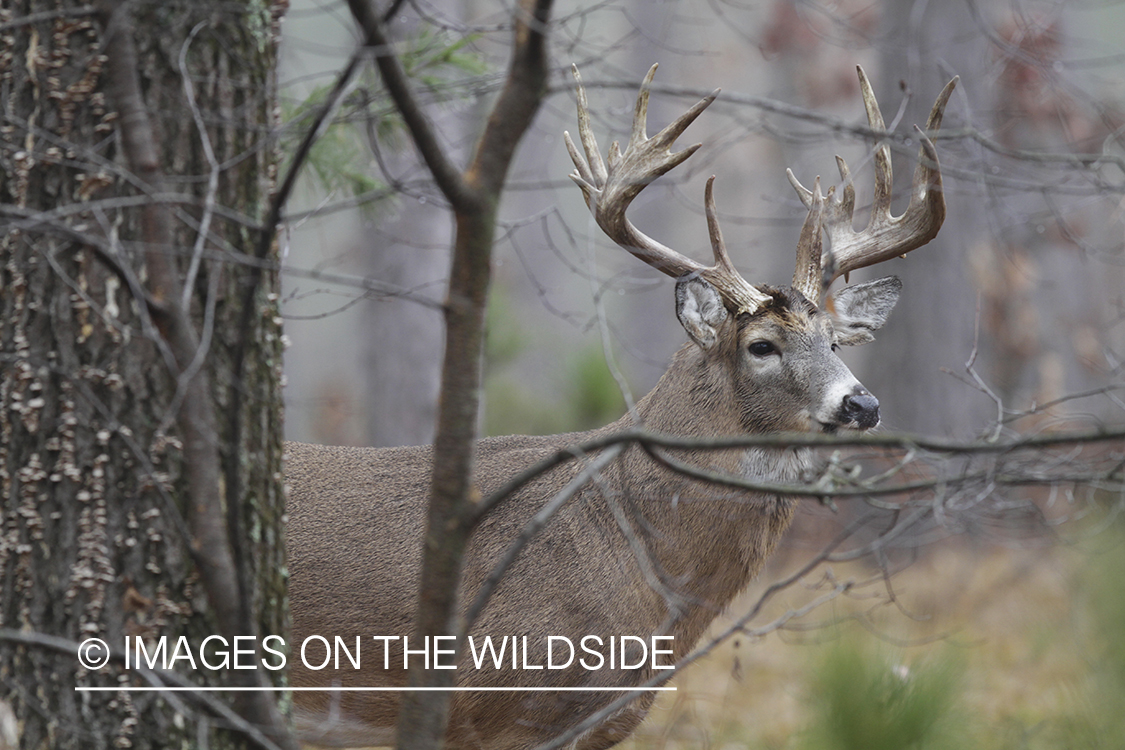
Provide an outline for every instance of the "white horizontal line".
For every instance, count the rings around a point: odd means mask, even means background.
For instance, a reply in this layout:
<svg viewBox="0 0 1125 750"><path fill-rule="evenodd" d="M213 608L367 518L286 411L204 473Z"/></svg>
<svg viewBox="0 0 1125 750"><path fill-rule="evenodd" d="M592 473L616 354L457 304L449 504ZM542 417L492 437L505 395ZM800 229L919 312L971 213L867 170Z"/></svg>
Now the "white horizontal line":
<svg viewBox="0 0 1125 750"><path fill-rule="evenodd" d="M236 687L218 686L182 687L178 686L160 687L148 687L126 686L117 687L101 686L76 686L74 690L84 692L247 692L252 691L275 692L420 692L435 691L458 692L633 692L676 691L677 687Z"/></svg>

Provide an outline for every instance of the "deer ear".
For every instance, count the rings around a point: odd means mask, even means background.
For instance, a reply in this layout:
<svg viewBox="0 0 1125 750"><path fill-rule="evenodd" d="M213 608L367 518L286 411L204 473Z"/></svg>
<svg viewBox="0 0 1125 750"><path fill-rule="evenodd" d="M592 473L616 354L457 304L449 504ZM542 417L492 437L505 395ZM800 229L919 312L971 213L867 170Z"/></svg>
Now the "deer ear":
<svg viewBox="0 0 1125 750"><path fill-rule="evenodd" d="M708 350L718 341L718 328L727 318L729 314L718 291L707 281L693 274L678 278L676 286L676 308L677 316L688 335L701 349Z"/></svg>
<svg viewBox="0 0 1125 750"><path fill-rule="evenodd" d="M903 283L896 277L892 276L843 288L834 294L831 307L834 326L834 343L840 345L857 345L874 340L873 332L883 326L899 297Z"/></svg>

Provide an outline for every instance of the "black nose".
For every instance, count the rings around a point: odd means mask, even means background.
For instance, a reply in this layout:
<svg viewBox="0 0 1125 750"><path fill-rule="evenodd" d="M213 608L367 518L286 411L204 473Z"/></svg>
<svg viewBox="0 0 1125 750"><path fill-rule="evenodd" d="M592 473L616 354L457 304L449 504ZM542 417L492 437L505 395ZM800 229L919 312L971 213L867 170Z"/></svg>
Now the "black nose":
<svg viewBox="0 0 1125 750"><path fill-rule="evenodd" d="M879 410L879 402L874 396L864 390L844 397L843 408L844 414L848 420L855 423L859 428L864 430L872 428L878 424L880 419Z"/></svg>

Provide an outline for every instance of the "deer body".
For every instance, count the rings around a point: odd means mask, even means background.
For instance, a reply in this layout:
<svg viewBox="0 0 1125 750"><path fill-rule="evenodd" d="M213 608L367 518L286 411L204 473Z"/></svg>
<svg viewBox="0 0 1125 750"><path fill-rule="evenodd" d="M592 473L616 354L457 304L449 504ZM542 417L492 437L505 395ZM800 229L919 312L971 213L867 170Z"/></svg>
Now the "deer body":
<svg viewBox="0 0 1125 750"><path fill-rule="evenodd" d="M507 575L512 584L500 586L472 632L476 637L528 636L528 642L541 647L549 636L566 636L576 645L584 637L673 635L672 654L660 660L668 665L685 656L717 614L757 573L793 514L793 501L720 492L663 468L634 447L602 473L606 487L589 487L572 500L528 546ZM289 444L291 598L304 604L293 609L293 644L310 634L363 636L363 671L337 671L343 685L406 685L406 671L383 669L381 645L369 639L373 635L411 634L426 507L424 488L430 477L431 448L353 449ZM548 694L492 693L484 701L465 694L455 696L451 731L464 739L451 747L473 747L485 737L489 748L532 747L618 696L606 693ZM549 473L491 512L474 535L465 561L462 601L466 604L520 529L580 468L572 463ZM515 436L482 440L478 445L477 468L481 493L487 495L510 475L560 449L631 426L631 416L596 432L542 437ZM636 685L654 676L654 670L588 670L474 669L467 648L459 661L461 685ZM680 457L727 473L747 475L768 467L769 475L752 474L762 480L794 481L807 461L793 450L785 461L766 460L745 451ZM637 408L655 429L661 416L704 415L682 390L676 365ZM375 727L393 728L398 710L395 693L343 694L338 703L342 714L374 718ZM673 596L684 601L682 613L670 612L666 594L651 586L607 503L605 492L631 517L633 533L644 540L649 561ZM307 739L331 744L340 723L329 718L332 695L322 695L318 719L301 728ZM615 743L624 738L643 717L647 705L638 707L601 731ZM689 424L682 434L719 437L741 434L722 425ZM351 722L342 746L361 746L387 739L384 732L357 736ZM293 660L293 685L317 685L317 676ZM402 665L402 649L391 647L391 666ZM331 591L349 591L348 598L322 596L330 581ZM526 662L543 665L544 654L536 648ZM346 479L336 488L324 486L327 475Z"/></svg>
<svg viewBox="0 0 1125 750"><path fill-rule="evenodd" d="M759 571L793 517L793 499L719 487L689 476L633 445L600 470L523 549L468 632L478 642L510 636L529 646L518 669L512 666L510 651L499 670L488 660L478 669L469 648L462 645L457 674L460 686L515 687L623 687L641 684L658 674L653 656L639 669L542 669L548 637L564 637L577 647L584 637L669 636L659 663L671 665L686 656L711 623ZM481 440L476 448L475 483L485 497L520 471L557 451L641 424L653 432L701 438L794 431L869 429L878 422L878 404L833 352L837 345L863 342L884 322L899 293L897 280L857 285L837 293L831 315L818 306L821 274L799 266L793 288L751 287L732 271L718 231L708 184L708 214L717 261L714 269L682 268L683 256L660 254L653 263L677 277L677 314L690 338L654 389L617 423L589 433L537 437L513 436ZM290 659L293 686L404 686L402 636L412 636L432 459L430 447L367 449L288 445L290 587L293 649L311 635L362 641L361 669L311 670ZM604 692L483 692L454 694L446 746L453 748L523 749L549 741L620 696ZM395 692L297 693L296 723L303 740L324 746L359 747L391 743L399 700ZM463 612L521 530L586 464L572 460L540 476L485 514L474 529L465 557L460 597ZM811 458L802 449L745 449L717 451L669 449L666 456L681 464L770 483L795 483L810 472ZM650 692L573 741L575 750L605 749L624 739L644 717L653 698ZM591 203L610 236L638 255L662 251L623 219L624 205L610 214L596 196ZM601 164L585 165L572 147L580 185L587 194L612 194ZM806 198L816 227L805 254L818 264L823 202L818 189ZM702 107L697 107L653 139L665 150ZM372 636L398 636L386 653ZM592 153L588 127L581 132L588 156ZM420 668L421 655L414 654L410 669ZM586 101L580 90L580 124Z"/></svg>

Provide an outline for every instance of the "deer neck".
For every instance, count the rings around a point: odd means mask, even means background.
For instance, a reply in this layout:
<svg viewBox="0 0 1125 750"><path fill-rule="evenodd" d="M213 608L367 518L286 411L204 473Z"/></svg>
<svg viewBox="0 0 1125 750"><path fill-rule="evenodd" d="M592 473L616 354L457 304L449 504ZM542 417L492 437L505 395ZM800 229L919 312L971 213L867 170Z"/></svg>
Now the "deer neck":
<svg viewBox="0 0 1125 750"><path fill-rule="evenodd" d="M725 368L715 361L705 357L698 347L688 344L677 351L669 368L654 388L637 405L637 414L645 427L655 432L703 438L714 437L727 437L745 434L746 430L740 423L733 384Z"/></svg>
<svg viewBox="0 0 1125 750"><path fill-rule="evenodd" d="M757 434L769 434L770 429L756 426L744 413L729 368L704 355L698 347L688 343L675 354L672 364L652 391L637 404L636 412L644 426L653 432L695 438L734 438ZM781 448L737 448L726 450L670 450L670 454L693 465L767 484L791 484L799 480L812 464L811 454L805 449ZM611 428L618 429L632 425L632 417L627 415ZM684 485L700 486L697 482L676 475ZM743 497L732 502L744 503ZM649 459L648 466L656 466Z"/></svg>
<svg viewBox="0 0 1125 750"><path fill-rule="evenodd" d="M637 447L625 454L621 466L622 496L637 536L642 538L668 590L652 593L666 608L679 642L691 646L723 608L751 582L793 517L793 501L789 498L753 493L702 483L663 467ZM655 389L637 404L636 413L649 431L695 438L718 438L745 435L750 432L740 419L733 385L724 368L706 360L696 346L682 347ZM808 465L808 457L795 451L753 448L718 451L667 450L671 458L702 468L769 484L794 482ZM686 601L704 602L703 606L668 607L669 590L678 591ZM610 429L631 427L634 418L628 415Z"/></svg>

